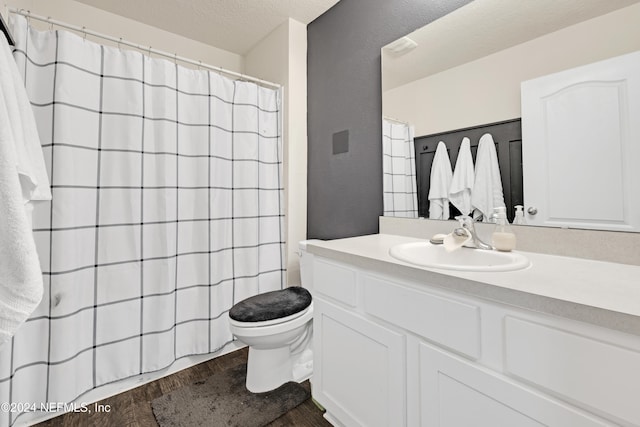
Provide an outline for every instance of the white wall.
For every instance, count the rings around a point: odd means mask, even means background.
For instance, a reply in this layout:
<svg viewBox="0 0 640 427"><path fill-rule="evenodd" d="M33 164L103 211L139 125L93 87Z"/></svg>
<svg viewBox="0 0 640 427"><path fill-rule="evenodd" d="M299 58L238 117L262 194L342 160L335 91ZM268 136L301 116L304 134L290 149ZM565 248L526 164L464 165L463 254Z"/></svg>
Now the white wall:
<svg viewBox="0 0 640 427"><path fill-rule="evenodd" d="M9 7L28 10L35 14L47 17L70 24L115 37L121 37L126 40L163 51L224 68L233 71L244 72L244 58L240 55L190 39L114 14L71 0L5 0L5 4ZM32 25L41 29L49 28L47 24L32 20ZM103 44L110 44L104 40L94 40ZM4 16L6 11L2 10Z"/></svg>
<svg viewBox="0 0 640 427"><path fill-rule="evenodd" d="M415 125L418 136L520 117L520 83L526 80L630 52L640 49L640 3L575 25L477 60L385 92L383 99L383 114L409 122Z"/></svg>
<svg viewBox="0 0 640 427"><path fill-rule="evenodd" d="M307 48L306 25L292 19L289 19L251 49L245 57L245 70L247 74L282 84L284 89L284 175L286 213L287 267L287 284L300 284L300 271L297 253L299 241L306 239L307 197L307 109L306 60Z"/></svg>

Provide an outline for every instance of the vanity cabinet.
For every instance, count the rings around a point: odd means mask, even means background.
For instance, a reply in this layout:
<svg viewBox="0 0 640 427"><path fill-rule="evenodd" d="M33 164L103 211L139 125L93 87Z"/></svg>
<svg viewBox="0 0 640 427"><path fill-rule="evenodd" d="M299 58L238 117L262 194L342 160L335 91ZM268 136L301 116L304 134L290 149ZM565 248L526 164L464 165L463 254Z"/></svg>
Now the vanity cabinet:
<svg viewBox="0 0 640 427"><path fill-rule="evenodd" d="M315 256L313 268L314 283L314 372L312 392L315 399L327 409L326 418L336 426L438 426L455 427L538 426L578 427L589 426L640 426L640 340L637 336L559 317L542 314L448 290L435 279L430 283L418 282Z"/></svg>
<svg viewBox="0 0 640 427"><path fill-rule="evenodd" d="M314 298L314 365L321 365L323 370L314 372L313 382L314 396L327 410L327 418L334 424L373 426L403 425L405 413L404 405L405 347L405 337L401 332L386 327L363 316L356 311L357 299L356 271L334 263L316 259L314 263L314 279L318 284L317 294Z"/></svg>

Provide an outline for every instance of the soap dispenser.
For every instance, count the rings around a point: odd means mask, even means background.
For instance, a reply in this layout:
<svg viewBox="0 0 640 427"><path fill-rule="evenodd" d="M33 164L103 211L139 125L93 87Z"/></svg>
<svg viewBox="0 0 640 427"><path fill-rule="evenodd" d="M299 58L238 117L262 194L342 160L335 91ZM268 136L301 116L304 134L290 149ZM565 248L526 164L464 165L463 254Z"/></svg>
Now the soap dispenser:
<svg viewBox="0 0 640 427"><path fill-rule="evenodd" d="M515 208L516 209L515 216L513 223L513 224L518 225L525 225L527 224L524 216L523 206L521 205L516 205Z"/></svg>
<svg viewBox="0 0 640 427"><path fill-rule="evenodd" d="M494 210L496 217L496 224L495 229L492 235L492 244L495 249L499 251L510 251L516 248L516 236L512 231L507 219L506 212L506 207L496 207Z"/></svg>

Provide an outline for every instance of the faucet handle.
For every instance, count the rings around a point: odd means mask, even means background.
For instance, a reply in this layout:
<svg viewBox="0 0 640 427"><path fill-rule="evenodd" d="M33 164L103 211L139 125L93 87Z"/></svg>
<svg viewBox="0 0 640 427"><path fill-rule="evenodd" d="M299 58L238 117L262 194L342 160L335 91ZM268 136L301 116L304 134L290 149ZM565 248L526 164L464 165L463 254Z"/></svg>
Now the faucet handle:
<svg viewBox="0 0 640 427"><path fill-rule="evenodd" d="M490 245L485 243L480 240L476 232L474 224L474 220L468 215L461 215L454 218L459 221L461 227L468 231L471 237L476 248L490 250L494 248Z"/></svg>
<svg viewBox="0 0 640 427"><path fill-rule="evenodd" d="M461 226L464 227L468 224L473 222L472 218L470 216L466 215L460 215L455 217L453 217L457 220L458 220Z"/></svg>

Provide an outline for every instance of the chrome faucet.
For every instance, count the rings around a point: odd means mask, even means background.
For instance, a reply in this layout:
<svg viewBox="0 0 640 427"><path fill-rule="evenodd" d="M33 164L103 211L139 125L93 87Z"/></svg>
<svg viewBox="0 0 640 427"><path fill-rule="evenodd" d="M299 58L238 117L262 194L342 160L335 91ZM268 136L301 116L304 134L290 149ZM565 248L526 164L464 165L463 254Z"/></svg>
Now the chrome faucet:
<svg viewBox="0 0 640 427"><path fill-rule="evenodd" d="M484 242L479 238L475 229L474 222L470 216L466 215L461 215L454 218L460 222L460 228L468 231L472 239L474 244L477 249L490 250L494 249L492 246ZM463 231L462 230L457 229L453 232L458 235Z"/></svg>

